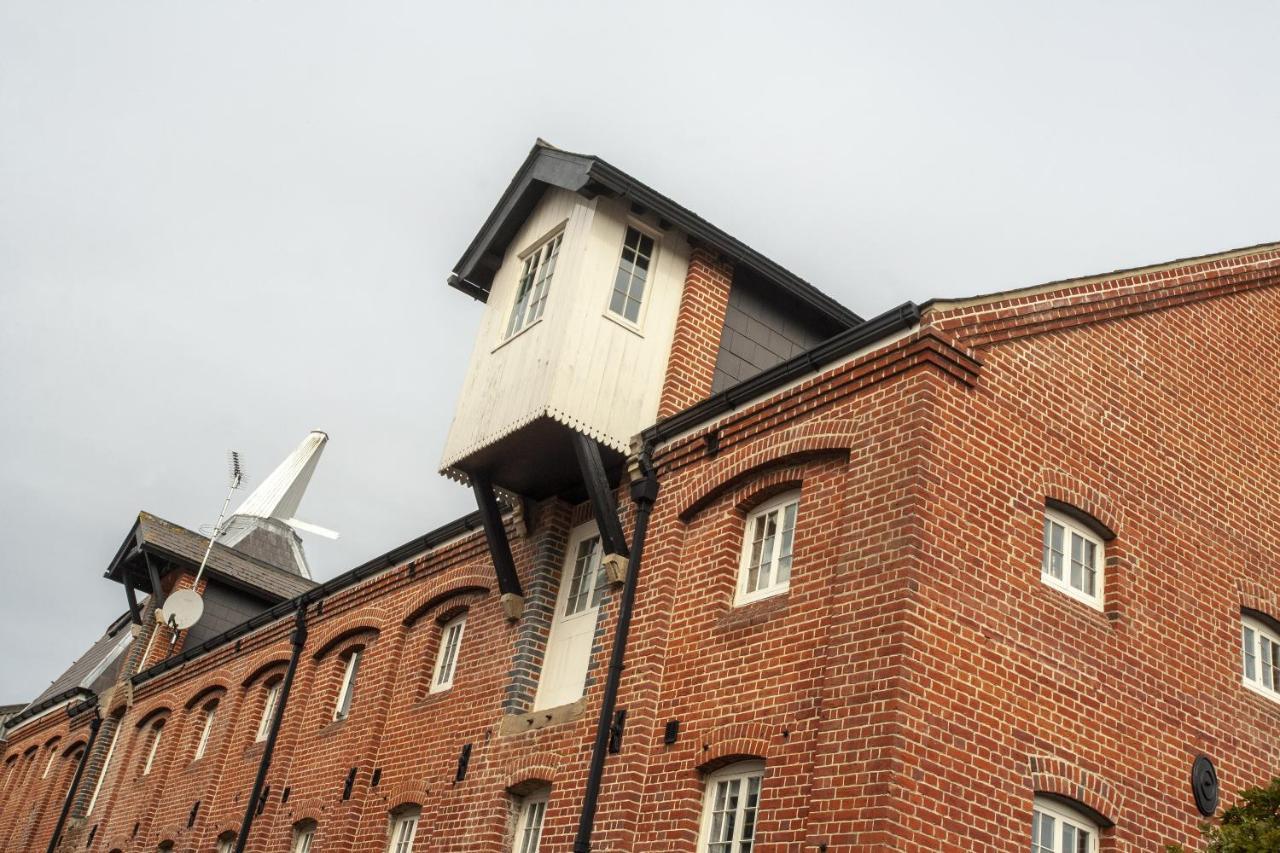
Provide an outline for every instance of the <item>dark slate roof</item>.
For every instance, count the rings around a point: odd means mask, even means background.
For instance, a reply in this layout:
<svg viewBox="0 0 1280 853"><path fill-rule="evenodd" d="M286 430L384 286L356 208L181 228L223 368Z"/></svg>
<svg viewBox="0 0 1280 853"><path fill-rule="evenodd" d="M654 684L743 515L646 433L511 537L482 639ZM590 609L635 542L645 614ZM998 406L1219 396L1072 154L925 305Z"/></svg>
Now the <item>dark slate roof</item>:
<svg viewBox="0 0 1280 853"><path fill-rule="evenodd" d="M701 242L755 271L766 283L848 329L862 322L858 315L786 269L679 204L598 157L566 152L539 139L454 269L448 284L485 302L494 276L508 245L548 186L555 186L588 196L609 193L624 197L663 218Z"/></svg>
<svg viewBox="0 0 1280 853"><path fill-rule="evenodd" d="M206 572L233 586L277 600L290 599L316 586L315 582L215 542L209 556ZM136 549L191 566L199 566L209 542L207 537L146 512L141 512L134 527L105 575L120 582L125 564Z"/></svg>
<svg viewBox="0 0 1280 853"><path fill-rule="evenodd" d="M121 648L125 636L130 634L130 618L126 613L110 624L106 631L81 657L76 660L23 710L31 710L47 703L51 700L77 688L82 688L96 693L114 684L123 657ZM27 719L30 714L17 715Z"/></svg>

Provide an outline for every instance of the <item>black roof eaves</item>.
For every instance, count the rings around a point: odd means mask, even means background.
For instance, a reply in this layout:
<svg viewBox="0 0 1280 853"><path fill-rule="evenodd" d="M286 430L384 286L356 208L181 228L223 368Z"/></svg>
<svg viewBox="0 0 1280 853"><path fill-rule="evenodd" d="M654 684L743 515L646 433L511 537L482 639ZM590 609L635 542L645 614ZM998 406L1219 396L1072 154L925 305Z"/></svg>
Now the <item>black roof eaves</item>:
<svg viewBox="0 0 1280 853"><path fill-rule="evenodd" d="M449 522L386 553L329 580L297 596L283 601L195 647L185 649L180 653L132 676L130 680L135 685L139 685L209 651L249 633L258 628L285 618L301 607L306 607L359 582L376 573L393 567L415 554L427 551L457 536L479 529L482 525L478 511Z"/></svg>
<svg viewBox="0 0 1280 853"><path fill-rule="evenodd" d="M124 564L138 545L139 530L141 522L141 512L135 518L129 532L109 564L107 569L104 573L104 577L119 582L124 582L120 574Z"/></svg>
<svg viewBox="0 0 1280 853"><path fill-rule="evenodd" d="M450 285L481 301L486 301L492 276L482 276L476 268L495 241L500 243L499 236L519 225L510 221L517 212L541 195L538 182L578 192L594 184L629 198L680 228L692 237L749 267L805 304L847 327L858 326L863 318L806 281L680 204L599 157L563 151L539 141L533 148L447 280Z"/></svg>
<svg viewBox="0 0 1280 853"><path fill-rule="evenodd" d="M668 440L730 412L747 403L800 378L818 371L828 364L919 323L921 308L913 302L907 302L842 332L812 348L711 396L688 408L656 423L641 432L641 438L648 447Z"/></svg>
<svg viewBox="0 0 1280 853"><path fill-rule="evenodd" d="M22 711L8 718L5 723L5 732L10 732L26 721L41 714L50 708L79 696L96 700L97 696L93 691L83 687L77 686L68 689L46 699L37 704L29 705Z"/></svg>

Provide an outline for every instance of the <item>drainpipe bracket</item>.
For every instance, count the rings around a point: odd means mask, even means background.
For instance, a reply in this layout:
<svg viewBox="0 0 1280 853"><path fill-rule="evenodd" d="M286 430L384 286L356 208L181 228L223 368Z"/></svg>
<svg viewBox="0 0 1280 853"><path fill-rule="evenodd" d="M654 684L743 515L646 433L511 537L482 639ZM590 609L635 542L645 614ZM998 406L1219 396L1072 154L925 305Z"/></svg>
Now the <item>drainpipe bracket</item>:
<svg viewBox="0 0 1280 853"><path fill-rule="evenodd" d="M521 618L524 605L524 597L516 593L505 593L500 596L500 601L504 614L508 620L517 621Z"/></svg>
<svg viewBox="0 0 1280 853"><path fill-rule="evenodd" d="M608 584L620 584L625 582L628 571L628 557L611 553L604 556L602 562Z"/></svg>

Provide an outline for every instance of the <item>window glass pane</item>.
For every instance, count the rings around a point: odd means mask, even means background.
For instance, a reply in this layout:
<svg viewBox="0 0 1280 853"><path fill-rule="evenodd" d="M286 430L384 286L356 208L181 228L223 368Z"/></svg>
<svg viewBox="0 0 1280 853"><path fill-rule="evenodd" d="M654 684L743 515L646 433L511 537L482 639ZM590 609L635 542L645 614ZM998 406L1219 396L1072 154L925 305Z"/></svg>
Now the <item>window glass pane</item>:
<svg viewBox="0 0 1280 853"><path fill-rule="evenodd" d="M654 246L653 239L633 228L628 228L615 277L609 310L634 323L638 321L646 287L647 277Z"/></svg>
<svg viewBox="0 0 1280 853"><path fill-rule="evenodd" d="M1246 625L1242 628L1242 638L1244 665L1244 673L1247 680L1254 681L1258 680L1256 665L1256 641L1254 629Z"/></svg>
<svg viewBox="0 0 1280 853"><path fill-rule="evenodd" d="M764 539L765 519L760 517L753 522L751 534L751 548L748 559L748 568L746 588L747 592L755 592L759 587L759 570Z"/></svg>
<svg viewBox="0 0 1280 853"><path fill-rule="evenodd" d="M599 536L592 536L579 543L570 582L570 588L566 600L565 615L569 616L584 611L589 605L593 606L598 605L601 597L603 580Z"/></svg>
<svg viewBox="0 0 1280 853"><path fill-rule="evenodd" d="M1073 533L1071 537L1072 556L1071 565L1070 585L1077 590L1084 590L1083 572L1085 540L1077 534Z"/></svg>
<svg viewBox="0 0 1280 853"><path fill-rule="evenodd" d="M792 559L792 551L797 507L797 503L790 503L783 510L782 530L778 552L776 575L776 583L780 585L789 582Z"/></svg>
<svg viewBox="0 0 1280 853"><path fill-rule="evenodd" d="M1033 834L1032 853L1059 853L1054 848L1056 823L1052 816L1036 811L1033 817Z"/></svg>
<svg viewBox="0 0 1280 853"><path fill-rule="evenodd" d="M1084 550L1084 585L1082 591L1091 596L1095 595L1096 581L1097 546L1094 542L1086 540Z"/></svg>
<svg viewBox="0 0 1280 853"><path fill-rule="evenodd" d="M1065 529L1055 522L1050 521L1050 547L1048 571L1055 579L1063 580L1063 567L1065 554L1064 549L1064 541Z"/></svg>
<svg viewBox="0 0 1280 853"><path fill-rule="evenodd" d="M540 838L546 803L542 801L525 804L521 823L519 853L537 853L540 846Z"/></svg>
<svg viewBox="0 0 1280 853"><path fill-rule="evenodd" d="M522 268L516 295L505 336L510 337L542 316L563 235L557 235L526 258Z"/></svg>

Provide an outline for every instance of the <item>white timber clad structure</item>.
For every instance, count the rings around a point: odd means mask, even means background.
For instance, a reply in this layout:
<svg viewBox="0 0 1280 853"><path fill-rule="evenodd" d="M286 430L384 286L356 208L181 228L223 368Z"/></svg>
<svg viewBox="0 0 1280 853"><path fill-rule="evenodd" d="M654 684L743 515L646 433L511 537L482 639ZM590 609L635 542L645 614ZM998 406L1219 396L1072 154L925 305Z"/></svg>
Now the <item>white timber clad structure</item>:
<svg viewBox="0 0 1280 853"><path fill-rule="evenodd" d="M690 253L688 238L675 227L660 228L656 215L637 215L625 200L599 196L591 198L550 186L509 244L493 281L460 399L468 402L456 410L440 466L451 475L460 476L454 465L541 417L550 418L625 454L633 435L655 420ZM640 313L634 324L608 310L628 228L634 228L655 241ZM558 255L541 315L508 337L509 323L527 256L561 234Z"/></svg>

